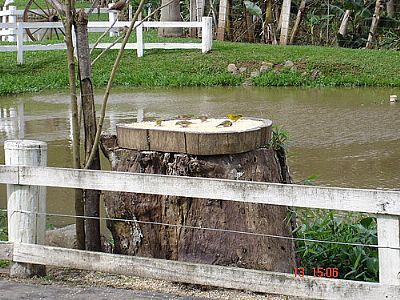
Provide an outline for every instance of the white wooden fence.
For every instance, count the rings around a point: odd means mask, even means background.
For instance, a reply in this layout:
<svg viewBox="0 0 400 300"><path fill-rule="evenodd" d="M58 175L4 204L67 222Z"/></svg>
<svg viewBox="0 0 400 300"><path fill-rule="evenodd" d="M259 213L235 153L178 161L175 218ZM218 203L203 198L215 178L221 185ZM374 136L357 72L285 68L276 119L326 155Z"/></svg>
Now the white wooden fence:
<svg viewBox="0 0 400 300"><path fill-rule="evenodd" d="M206 53L210 51L212 47L212 17L203 17L201 22L137 22L136 33L136 43L128 43L125 48L128 49L137 49L137 57L143 57L145 49L201 49L202 53ZM15 28L17 34L16 45L8 45L0 46L0 52L17 52L17 64L23 64L23 51L38 51L59 50L66 49L65 43L57 44L24 44L24 32L26 28L33 29L64 28L62 22L18 22L14 24L0 24L0 28L8 28L8 30ZM202 34L201 43L145 43L143 37L143 28L156 28L161 27L201 28ZM89 32L103 32L109 28L109 22L88 22L88 28ZM112 28L123 28L130 25L130 22L117 21ZM99 43L96 48L104 49L109 47L112 43ZM120 49L121 43L117 43L110 49Z"/></svg>
<svg viewBox="0 0 400 300"><path fill-rule="evenodd" d="M2 25L0 28L0 41L7 41L11 42L16 41L17 36L15 28L17 22L20 21L24 13L24 10L19 10L14 6L9 6L8 8L4 7L0 10L0 24ZM117 12L113 11L110 11L106 8L100 8L99 13L102 14L107 14L108 20L109 25L111 25L117 17ZM44 14L43 11L37 9L33 9L29 11L33 14ZM129 4L129 20L131 20L132 14L132 8ZM115 36L112 31L109 36ZM87 8L86 7L85 11L87 12L91 9ZM96 7L95 11L97 14L98 10ZM26 40L29 40L29 37L26 37Z"/></svg>
<svg viewBox="0 0 400 300"><path fill-rule="evenodd" d="M26 190L39 191L33 187L42 186L103 190L215 199L256 203L370 213L376 215L378 228L379 274L379 283L372 283L337 279L317 278L309 276L299 277L289 274L182 262L148 258L126 256L44 246L29 241L33 237L20 238L21 234L27 236L26 232L34 232L42 222L30 222L36 229L24 228L23 233L18 233L16 224L9 224L11 233L9 236L10 242L0 244L0 259L9 259L16 263L48 265L109 272L182 282L248 290L258 292L288 295L310 298L339 299L400 299L400 192L394 191L336 188L252 182L236 180L228 180L104 171L98 171L43 167L43 162L45 153L43 143L37 143L38 147L26 150L19 148L13 152L6 151L6 166L0 166L0 183L9 184L9 190L21 191L19 200L29 202L19 206L15 194L9 195L13 221L24 212L13 211L15 207L30 207L34 218L44 206L30 203L34 199L27 194ZM38 166L28 166L35 156L41 157ZM37 156L23 152L36 151L42 151ZM29 219L24 219L25 224L29 224Z"/></svg>

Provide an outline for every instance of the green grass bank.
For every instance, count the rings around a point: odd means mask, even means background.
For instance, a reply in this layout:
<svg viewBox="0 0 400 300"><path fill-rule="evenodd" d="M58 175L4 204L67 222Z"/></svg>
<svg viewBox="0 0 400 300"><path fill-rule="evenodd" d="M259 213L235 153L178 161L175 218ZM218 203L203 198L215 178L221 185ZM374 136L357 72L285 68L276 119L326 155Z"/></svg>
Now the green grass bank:
<svg viewBox="0 0 400 300"><path fill-rule="evenodd" d="M115 86L150 87L216 86L239 86L243 84L252 84L256 86L303 86L307 87L360 86L400 86L400 76L398 70L400 63L400 52L392 51L317 47L313 46L279 46L222 42L214 42L212 53L203 55L199 50L146 50L143 58L137 58L135 50L127 50L115 81ZM5 52L0 54L0 95L13 94L25 92L35 92L47 89L66 89L68 84L66 57L65 51L43 51L39 52L24 52L24 65L16 65L16 53ZM94 86L99 87L105 86L114 60L117 54L117 50L110 50L93 68ZM251 73L260 69L263 61L274 64L274 68L251 78ZM229 63L234 63L239 68L244 66L247 70L237 76L226 71ZM289 60L294 63L294 67L284 67L283 64Z"/></svg>

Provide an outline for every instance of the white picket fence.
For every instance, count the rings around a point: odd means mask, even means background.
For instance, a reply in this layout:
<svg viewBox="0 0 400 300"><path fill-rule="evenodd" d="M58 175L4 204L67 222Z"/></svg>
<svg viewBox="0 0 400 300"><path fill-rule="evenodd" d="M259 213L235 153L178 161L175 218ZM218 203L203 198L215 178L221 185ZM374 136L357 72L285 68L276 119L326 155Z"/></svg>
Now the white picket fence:
<svg viewBox="0 0 400 300"><path fill-rule="evenodd" d="M128 43L125 48L136 50L138 57L143 57L145 49L201 49L202 53L206 53L210 51L212 47L212 17L203 17L201 22L137 22L136 33L136 43ZM8 41L16 41L16 45L0 45L0 52L17 52L17 63L22 64L24 60L24 51L37 51L60 50L66 49L65 43L43 45L45 44L32 43L26 44L25 29L64 29L62 22L17 22L17 17L22 11L17 11L11 7L6 11L0 12L1 18L8 18L8 22L0 23L0 37L7 37ZM201 28L201 43L145 43L143 37L143 32L144 28L161 28L159 27L197 28ZM88 22L88 28L89 32L105 32L115 20L116 16L114 13L106 22ZM118 32L114 30L121 29L130 25L130 21L117 21L113 26L113 30L109 31L111 36L115 36ZM105 49L111 46L111 43L99 43L95 48ZM117 43L110 49L120 49L121 43ZM9 15L10 11L14 12L12 16Z"/></svg>
<svg viewBox="0 0 400 300"><path fill-rule="evenodd" d="M47 159L47 146L44 142L30 141L10 141L5 148L6 166L0 166L0 183L8 185L9 242L0 243L0 259L7 259L17 263L49 265L116 273L182 282L248 290L258 292L280 294L310 298L337 299L400 299L400 191L369 190L293 185L190 177L72 169L45 167ZM289 274L184 262L92 252L43 246L46 215L45 186L110 191L116 191L223 200L297 207L316 208L369 213L376 215L378 230L379 282L375 283L307 276L299 277Z"/></svg>

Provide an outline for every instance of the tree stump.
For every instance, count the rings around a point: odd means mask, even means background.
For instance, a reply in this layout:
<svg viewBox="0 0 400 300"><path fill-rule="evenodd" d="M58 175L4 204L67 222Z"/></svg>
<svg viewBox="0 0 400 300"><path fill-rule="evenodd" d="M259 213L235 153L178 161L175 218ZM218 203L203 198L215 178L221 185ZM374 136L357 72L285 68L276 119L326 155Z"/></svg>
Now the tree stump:
<svg viewBox="0 0 400 300"><path fill-rule="evenodd" d="M139 221L108 221L107 225L114 238L114 252L124 254L201 263L222 265L292 273L295 259L293 240L262 236L259 234L292 237L292 226L288 207L271 205L244 203L229 201L119 192L105 192L104 199L109 218L119 218ZM103 135L101 143L103 151L108 158L114 171L227 179L283 183L291 183L284 152L262 147L242 153L218 155L203 155L120 148L116 135ZM243 231L255 233L255 235L242 234L234 231ZM203 228L221 229L224 231L210 230ZM201 229L189 227L201 227Z"/></svg>

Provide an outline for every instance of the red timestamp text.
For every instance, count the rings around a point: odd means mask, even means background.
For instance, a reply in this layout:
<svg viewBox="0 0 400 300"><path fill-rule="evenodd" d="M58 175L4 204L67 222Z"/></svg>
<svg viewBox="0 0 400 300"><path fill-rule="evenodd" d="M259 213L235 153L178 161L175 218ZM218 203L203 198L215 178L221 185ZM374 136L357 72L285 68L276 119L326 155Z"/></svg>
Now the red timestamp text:
<svg viewBox="0 0 400 300"><path fill-rule="evenodd" d="M339 277L339 269L335 267L329 267L325 268L319 267L313 267L315 268L311 268L311 274L315 277L335 278ZM293 268L294 277L304 277L306 273L306 272L305 268L301 267L297 267L299 268Z"/></svg>

